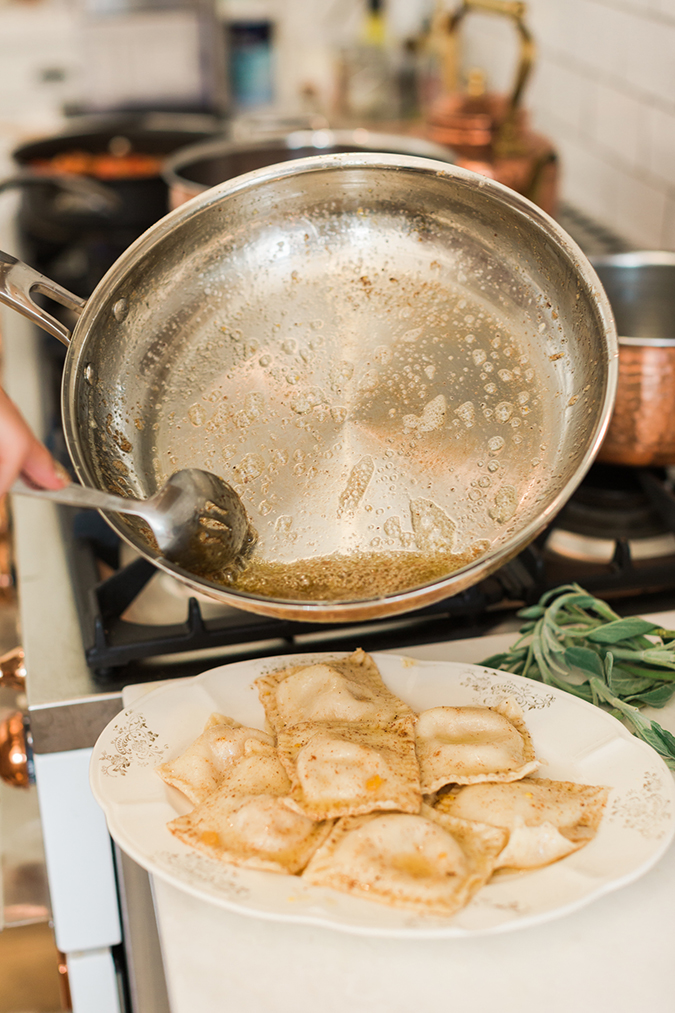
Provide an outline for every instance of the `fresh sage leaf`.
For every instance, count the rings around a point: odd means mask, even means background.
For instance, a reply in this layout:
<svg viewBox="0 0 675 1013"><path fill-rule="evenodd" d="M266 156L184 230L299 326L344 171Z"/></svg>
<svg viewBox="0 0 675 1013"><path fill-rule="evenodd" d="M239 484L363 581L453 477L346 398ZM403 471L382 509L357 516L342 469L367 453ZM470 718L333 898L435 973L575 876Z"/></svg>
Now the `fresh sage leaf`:
<svg viewBox="0 0 675 1013"><path fill-rule="evenodd" d="M635 731L638 736L654 748L662 757L671 768L675 765L675 737L656 722L653 721L642 724L635 723ZM629 718L630 723L634 723L632 718Z"/></svg>
<svg viewBox="0 0 675 1013"><path fill-rule="evenodd" d="M675 694L675 631L665 630L640 617L620 618L605 601L594 597L578 585L570 583L542 594L537 605L529 606L518 613L524 621L517 643L511 648L482 662L487 666L513 672L559 688L617 714L637 736L649 742L675 770L675 736L640 714L639 706L663 707ZM587 678L579 684L579 674Z"/></svg>
<svg viewBox="0 0 675 1013"><path fill-rule="evenodd" d="M630 617L620 619L598 627L588 634L588 640L598 643L614 644L620 641L636 636L641 636L656 629L656 624L647 621L639 617Z"/></svg>
<svg viewBox="0 0 675 1013"><path fill-rule="evenodd" d="M613 670L610 676L606 677L606 681L612 692L619 696L634 696L650 689L653 685L652 680L646 679L636 678L623 670L617 666ZM672 688L669 693L672 695Z"/></svg>
<svg viewBox="0 0 675 1013"><path fill-rule="evenodd" d="M517 617L529 620L536 620L541 618L544 614L545 610L541 605L536 605L528 607L522 609L517 612Z"/></svg>
<svg viewBox="0 0 675 1013"><path fill-rule="evenodd" d="M590 675L604 676L604 667L601 659L597 653L591 649L579 646L568 647L564 654L565 662L571 668L575 668Z"/></svg>
<svg viewBox="0 0 675 1013"><path fill-rule="evenodd" d="M673 692L672 686L662 686L639 692L634 696L625 694L625 698L630 702L637 705L638 704L655 708L661 708L672 698Z"/></svg>

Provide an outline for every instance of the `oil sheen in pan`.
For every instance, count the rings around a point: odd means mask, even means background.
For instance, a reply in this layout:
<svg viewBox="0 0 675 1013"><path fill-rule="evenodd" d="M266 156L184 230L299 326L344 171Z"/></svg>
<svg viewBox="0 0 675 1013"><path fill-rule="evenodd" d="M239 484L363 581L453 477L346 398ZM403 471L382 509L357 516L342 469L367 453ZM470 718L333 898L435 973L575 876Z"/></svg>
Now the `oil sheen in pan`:
<svg viewBox="0 0 675 1013"><path fill-rule="evenodd" d="M260 538L245 568L233 567L219 576L224 585L252 593L294 600L344 600L381 595L421 585L448 574L479 557L507 528L526 492L535 499L544 453L558 438L548 430L543 404L548 376L536 341L517 340L512 321L465 292L461 270L452 284L438 263L416 270L375 269L343 253L333 265L334 284L325 288L325 264L308 264L305 278L295 272L284 282L241 295L230 295L210 316L190 354L178 357L165 397L172 410L167 425L161 424L155 466L160 476L187 461L223 476L240 494Z"/></svg>

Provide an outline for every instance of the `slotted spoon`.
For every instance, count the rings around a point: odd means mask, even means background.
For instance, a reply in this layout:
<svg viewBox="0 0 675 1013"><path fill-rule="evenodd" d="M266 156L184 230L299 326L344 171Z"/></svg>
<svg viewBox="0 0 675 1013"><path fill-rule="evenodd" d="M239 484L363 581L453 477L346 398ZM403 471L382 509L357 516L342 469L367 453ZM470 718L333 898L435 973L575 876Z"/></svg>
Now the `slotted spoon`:
<svg viewBox="0 0 675 1013"><path fill-rule="evenodd" d="M46 490L35 487L20 478L12 485L11 492L45 499L67 505L133 515L141 518L150 526L163 557L186 569L203 575L216 573L228 565L240 554L252 535L245 509L235 491L219 477L200 469L184 469L173 474L162 488L146 501L126 498L74 483L58 490Z"/></svg>

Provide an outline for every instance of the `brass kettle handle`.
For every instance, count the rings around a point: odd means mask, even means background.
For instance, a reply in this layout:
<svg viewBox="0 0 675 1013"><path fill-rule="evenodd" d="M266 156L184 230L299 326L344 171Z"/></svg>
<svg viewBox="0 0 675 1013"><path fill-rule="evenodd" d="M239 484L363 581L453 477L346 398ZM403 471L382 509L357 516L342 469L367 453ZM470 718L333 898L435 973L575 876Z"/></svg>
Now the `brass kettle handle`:
<svg viewBox="0 0 675 1013"><path fill-rule="evenodd" d="M530 74L536 53L536 47L532 36L524 21L527 8L526 4L520 0L463 0L456 11L448 16L445 27L447 48L444 64L444 85L446 90L450 92L459 90L458 77L457 40L459 26L467 13L479 11L501 15L512 19L520 39L520 47L519 60L509 102L505 123L510 123L522 96L525 84Z"/></svg>

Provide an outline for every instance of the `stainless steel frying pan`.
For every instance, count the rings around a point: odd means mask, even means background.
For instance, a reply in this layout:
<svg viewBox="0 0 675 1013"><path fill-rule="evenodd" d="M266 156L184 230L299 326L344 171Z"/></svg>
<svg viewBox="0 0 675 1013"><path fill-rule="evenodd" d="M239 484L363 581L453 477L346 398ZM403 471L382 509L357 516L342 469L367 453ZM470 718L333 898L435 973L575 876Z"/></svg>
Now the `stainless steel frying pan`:
<svg viewBox="0 0 675 1013"><path fill-rule="evenodd" d="M319 621L354 620L404 612L461 591L513 557L548 523L580 482L602 441L612 408L617 376L617 342L609 304L591 266L570 238L536 206L499 184L442 162L398 155L350 153L309 158L258 170L207 191L157 223L117 261L86 304L10 258L0 262L1 298L68 343L62 394L64 429L77 475L84 484L142 498L153 494L172 472L189 465L216 472L237 488L259 537L247 570L224 573L221 582L206 581L158 558L140 530L118 515L107 519L125 539L192 588L249 611L280 617ZM81 313L72 334L31 301L35 289Z"/></svg>

